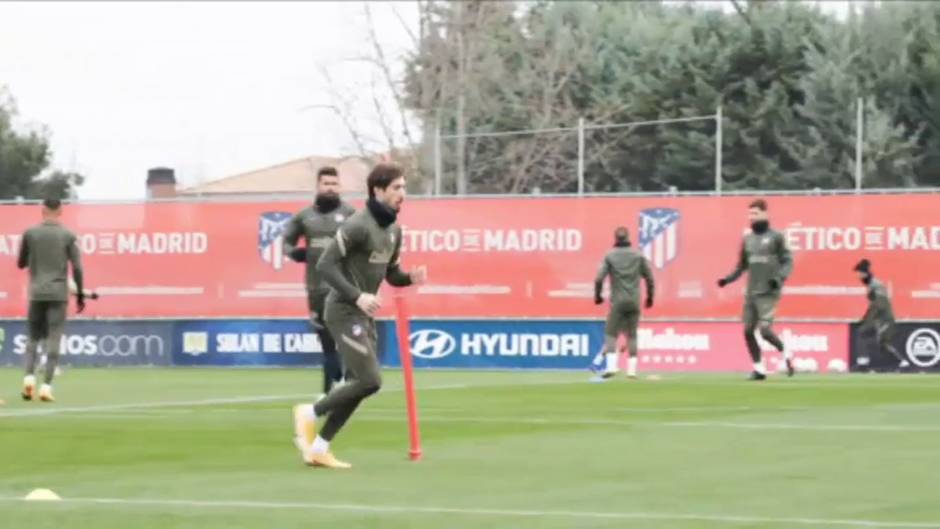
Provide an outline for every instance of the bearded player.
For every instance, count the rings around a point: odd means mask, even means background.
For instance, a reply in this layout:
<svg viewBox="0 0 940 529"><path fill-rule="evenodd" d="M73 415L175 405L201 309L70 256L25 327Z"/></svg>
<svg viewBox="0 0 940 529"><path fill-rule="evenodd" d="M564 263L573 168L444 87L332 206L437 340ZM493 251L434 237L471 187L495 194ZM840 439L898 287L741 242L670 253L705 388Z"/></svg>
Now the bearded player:
<svg viewBox="0 0 940 529"><path fill-rule="evenodd" d="M382 383L377 349L378 336L374 317L383 304L377 293L383 280L396 288L424 283L425 273L420 269L407 273L400 268L399 257L402 240L402 230L396 221L405 197L405 179L401 168L390 164L379 164L370 173L367 180L369 198L364 209L357 212L338 229L335 237L317 263L316 270L332 288L326 301L325 324L337 342L347 375L347 383L336 386L322 399L313 404L301 404L294 407L295 438L305 463L309 465L348 470L352 466L337 459L330 450L330 444L363 400L379 391ZM318 433L315 425L322 420L323 424Z"/></svg>
<svg viewBox="0 0 940 529"><path fill-rule="evenodd" d="M794 376L792 355L772 329L777 305L780 301L783 285L790 275L793 267L792 257L783 234L770 228L767 203L762 198L749 203L748 215L752 232L745 235L742 243L736 268L731 274L718 280L718 287L723 287L735 281L747 271L748 281L745 293L743 316L745 341L753 363L752 380L766 380L766 373L755 331L759 331L763 339L772 345L784 355L788 376Z"/></svg>
<svg viewBox="0 0 940 529"><path fill-rule="evenodd" d="M324 323L324 310L329 287L316 272L315 268L318 260L332 240L341 224L356 211L340 198L340 181L336 169L332 167L322 167L317 174L317 192L314 204L305 208L299 212L288 222L283 234L283 253L298 263L305 263L305 280L310 323L321 341L323 352L323 394L328 393L334 384L343 379L342 364L333 338ZM302 237L305 245L299 248L298 243Z"/></svg>

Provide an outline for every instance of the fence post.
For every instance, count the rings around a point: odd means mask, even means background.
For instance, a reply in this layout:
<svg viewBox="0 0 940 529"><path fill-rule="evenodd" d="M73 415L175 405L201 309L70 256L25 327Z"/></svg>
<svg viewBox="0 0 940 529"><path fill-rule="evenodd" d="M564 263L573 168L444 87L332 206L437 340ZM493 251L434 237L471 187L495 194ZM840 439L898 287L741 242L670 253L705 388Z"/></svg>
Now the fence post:
<svg viewBox="0 0 940 529"><path fill-rule="evenodd" d="M860 97L857 100L857 116L856 151L855 186L856 192L860 192L862 188L863 171L862 166L862 160L864 125L864 98Z"/></svg>
<svg viewBox="0 0 940 529"><path fill-rule="evenodd" d="M584 117L578 119L578 154L577 167L578 189L578 196L583 195L584 191L584 158L585 138Z"/></svg>
<svg viewBox="0 0 940 529"><path fill-rule="evenodd" d="M441 116L439 110L437 114L435 126L434 145L434 195L438 197L441 193L442 173L442 149L441 126Z"/></svg>
<svg viewBox="0 0 940 529"><path fill-rule="evenodd" d="M715 116L716 122L715 151L715 190L718 195L720 195L722 191L722 160L723 128L723 113L722 106L718 105Z"/></svg>

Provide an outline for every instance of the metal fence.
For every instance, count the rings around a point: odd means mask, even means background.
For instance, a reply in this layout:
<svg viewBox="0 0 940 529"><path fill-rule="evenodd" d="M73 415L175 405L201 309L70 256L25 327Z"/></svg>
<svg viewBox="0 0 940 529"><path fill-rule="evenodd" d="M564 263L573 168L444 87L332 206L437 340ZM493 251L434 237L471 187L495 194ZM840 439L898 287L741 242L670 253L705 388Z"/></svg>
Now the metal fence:
<svg viewBox="0 0 940 529"><path fill-rule="evenodd" d="M723 173L724 131L725 118L722 107L718 106L713 114L643 121L612 123L589 123L583 118L570 126L503 131L472 132L461 134L444 134L440 125L435 128L432 148L433 160L431 193L435 195L492 194L485 189L470 193L462 191L468 187L465 182L474 171L493 171L492 164L500 164L509 172L513 170L540 170L544 173L558 173L577 182L566 194L583 195L588 192L585 183L585 172L594 160L605 154L598 154L591 142L593 136L598 144L603 142L597 137L621 131L625 134L632 134L643 128L662 127L707 123L710 129L706 131L689 128L689 133L708 134L712 136L714 146L709 154L713 159L713 192L719 194L725 193ZM854 190L862 190L864 175L864 98L858 98L855 110ZM518 151L538 151L539 143L553 143L555 160L552 164L528 165L513 155L513 146L508 141L524 144ZM606 153L612 159L622 153ZM502 140L507 140L501 145L492 145ZM512 179L514 175L508 174L505 178ZM540 194L537 189L531 192Z"/></svg>

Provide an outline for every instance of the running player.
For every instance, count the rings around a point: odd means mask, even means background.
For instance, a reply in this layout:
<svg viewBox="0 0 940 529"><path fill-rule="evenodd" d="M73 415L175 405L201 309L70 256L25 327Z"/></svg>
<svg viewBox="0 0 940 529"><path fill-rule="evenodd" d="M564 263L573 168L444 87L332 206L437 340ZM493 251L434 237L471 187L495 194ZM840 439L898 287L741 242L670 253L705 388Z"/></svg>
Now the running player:
<svg viewBox="0 0 940 529"><path fill-rule="evenodd" d="M339 226L356 211L340 198L340 181L336 169L332 167L322 167L317 174L317 192L314 204L305 208L296 214L288 223L283 234L283 252L296 262L305 264L305 280L310 323L321 341L323 352L323 394L329 393L334 383L341 381L343 377L342 364L336 349L335 341L327 329L323 318L326 299L330 289L315 271L318 260L334 237ZM297 247L301 236L304 241L304 247Z"/></svg>
<svg viewBox="0 0 940 529"><path fill-rule="evenodd" d="M783 234L770 228L766 200L758 199L749 204L748 214L752 232L744 236L735 270L727 276L718 280L718 287L723 287L737 280L746 271L748 275L743 314L745 340L754 365L750 380L765 380L766 374L760 347L754 332L759 330L763 339L784 354L788 376L794 376L792 355L772 329L777 305L780 301L783 285L791 273L793 267L791 254Z"/></svg>
<svg viewBox="0 0 940 529"><path fill-rule="evenodd" d="M644 279L646 286L645 308L652 308L654 301L655 281L646 257L641 253L631 248L628 228L619 226L614 233L614 247L605 255L595 279L595 304L603 304L602 288L604 282L609 276L610 280L611 303L605 327L605 342L599 355L606 359L606 369L601 376L605 379L614 376L619 370L619 353L616 348L616 343L621 334L627 334L629 355L627 374L630 378L636 378L638 358L637 333L641 313L639 289L640 278Z"/></svg>
<svg viewBox="0 0 940 529"><path fill-rule="evenodd" d="M23 400L33 400L36 388L36 369L38 344L43 340L46 359L44 382L39 391L39 399L46 402L54 402L52 385L59 359L60 343L66 321L69 293L68 267L70 262L76 289L77 309L79 313L85 309L85 296L83 286L83 272L76 236L60 223L62 205L59 199L46 199L42 206L42 222L28 229L22 236L17 265L21 269L29 268L28 342L26 347L25 372L22 394Z"/></svg>
<svg viewBox="0 0 940 529"><path fill-rule="evenodd" d="M397 288L425 282L425 272L421 269L406 273L400 268L399 257L402 240L402 231L396 220L405 198L405 179L401 168L390 164L378 164L366 179L369 196L365 209L358 211L339 228L335 238L318 261L316 270L332 289L327 299L325 321L330 333L335 337L348 377L348 383L334 387L325 397L314 404L301 404L294 407L295 437L304 461L309 465L333 468L352 468L349 464L334 458L329 445L363 400L379 391L382 383L377 348L378 337L374 318L383 303L377 293L383 280ZM317 435L316 422L325 418L325 422Z"/></svg>
<svg viewBox="0 0 940 529"><path fill-rule="evenodd" d="M863 259L852 269L858 274L859 278L867 287L867 298L869 302L869 306L860 323L861 331L873 331L879 348L882 353L887 352L898 360L899 368L909 367L909 363L894 346L891 342L895 333L895 317L889 294L883 283L873 276L871 269L871 262L867 259Z"/></svg>

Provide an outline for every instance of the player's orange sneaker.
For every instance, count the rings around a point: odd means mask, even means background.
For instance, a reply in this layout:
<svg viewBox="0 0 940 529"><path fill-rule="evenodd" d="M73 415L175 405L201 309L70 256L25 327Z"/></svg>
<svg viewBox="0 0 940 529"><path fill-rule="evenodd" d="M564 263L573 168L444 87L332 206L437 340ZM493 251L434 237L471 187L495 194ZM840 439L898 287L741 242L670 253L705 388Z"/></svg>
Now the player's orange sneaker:
<svg viewBox="0 0 940 529"><path fill-rule="evenodd" d="M308 465L316 467L321 467L335 469L351 469L353 465L339 460L329 451L328 452L318 453L310 453L305 459Z"/></svg>
<svg viewBox="0 0 940 529"><path fill-rule="evenodd" d="M43 402L47 402L51 403L56 401L53 395L51 387L47 385L43 385L40 390L39 395L39 399Z"/></svg>
<svg viewBox="0 0 940 529"><path fill-rule="evenodd" d="M33 399L35 392L35 381L29 377L27 377L24 380L23 387L21 395L24 401L30 401Z"/></svg>
<svg viewBox="0 0 940 529"><path fill-rule="evenodd" d="M309 408L313 405L307 404L299 404L294 406L293 410L295 431L295 444L302 453L311 446L316 436L316 423Z"/></svg>

